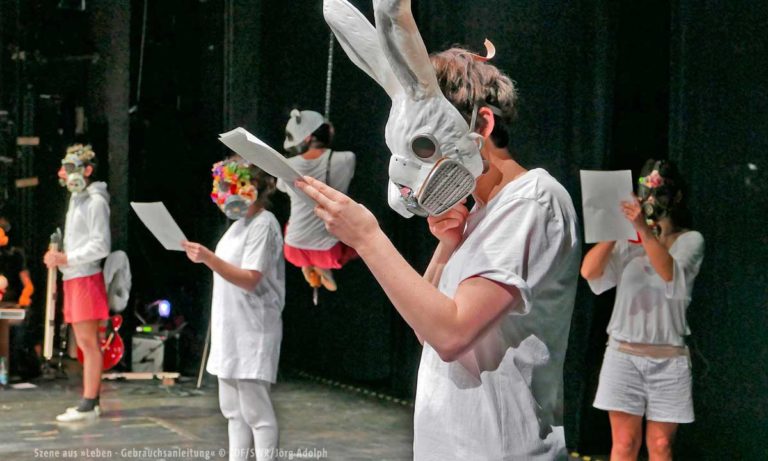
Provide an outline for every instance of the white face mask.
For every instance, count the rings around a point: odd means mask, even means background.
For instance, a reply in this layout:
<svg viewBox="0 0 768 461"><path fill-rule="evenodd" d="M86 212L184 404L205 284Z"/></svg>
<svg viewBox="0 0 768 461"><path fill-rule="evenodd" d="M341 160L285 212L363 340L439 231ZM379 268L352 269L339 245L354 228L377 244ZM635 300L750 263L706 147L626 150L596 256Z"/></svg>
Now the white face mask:
<svg viewBox="0 0 768 461"><path fill-rule="evenodd" d="M87 184L84 173L85 171L85 164L75 155L68 154L62 161L62 166L64 167L66 174L66 180L61 179L59 180L60 184L72 193L77 193L82 191L86 188Z"/></svg>
<svg viewBox="0 0 768 461"><path fill-rule="evenodd" d="M374 12L377 28L373 27L359 11L345 0L324 0L324 16L349 58L383 87L393 101L385 133L386 143L390 151L388 204L404 217L442 214L468 196L475 189L475 179L483 173L483 161L480 152L482 137L472 131L457 109L446 99L440 90L435 72L410 10L410 1L374 2Z"/></svg>

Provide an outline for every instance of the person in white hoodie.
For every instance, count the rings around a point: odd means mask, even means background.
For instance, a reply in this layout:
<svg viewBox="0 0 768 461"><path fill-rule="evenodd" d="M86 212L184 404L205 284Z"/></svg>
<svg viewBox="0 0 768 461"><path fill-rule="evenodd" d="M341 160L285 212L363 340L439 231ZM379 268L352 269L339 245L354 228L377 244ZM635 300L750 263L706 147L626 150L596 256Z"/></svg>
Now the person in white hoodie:
<svg viewBox="0 0 768 461"><path fill-rule="evenodd" d="M59 182L71 192L66 218L64 238L62 251L48 251L43 258L47 268L58 267L62 274L64 301L64 321L72 325L77 343L83 354L83 390L82 399L76 407L69 408L56 419L61 422L70 422L96 418L100 415L99 398L102 370L102 355L100 347L99 332L100 323L108 318L109 312L106 290L101 265L102 261L110 252L111 241L109 219L109 196L105 182L90 182L95 168L95 154L90 145L77 144L68 148L58 173Z"/></svg>

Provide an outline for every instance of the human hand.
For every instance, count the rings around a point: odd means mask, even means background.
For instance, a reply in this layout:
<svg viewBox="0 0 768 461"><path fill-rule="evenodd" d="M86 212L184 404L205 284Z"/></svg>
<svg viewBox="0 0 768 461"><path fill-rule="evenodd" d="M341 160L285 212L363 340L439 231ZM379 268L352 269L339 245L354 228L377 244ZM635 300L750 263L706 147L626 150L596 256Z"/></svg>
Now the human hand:
<svg viewBox="0 0 768 461"><path fill-rule="evenodd" d="M368 241L373 234L380 230L377 220L369 210L344 194L313 178L306 176L301 180L297 180L295 185L317 203L315 213L325 224L327 230L350 247L357 249Z"/></svg>
<svg viewBox="0 0 768 461"><path fill-rule="evenodd" d="M466 220L470 212L465 205L466 200L464 200L445 213L439 216L429 216L427 219L430 231L442 244L454 249L461 242L465 228Z"/></svg>
<svg viewBox="0 0 768 461"><path fill-rule="evenodd" d="M646 222L645 215L643 214L639 199L633 194L633 201L622 201L621 204L622 211L626 218L640 235L646 235L650 230Z"/></svg>
<svg viewBox="0 0 768 461"><path fill-rule="evenodd" d="M214 253L205 246L195 242L183 241L181 244L185 251L187 256L192 262L197 263L206 263L210 261L213 257Z"/></svg>
<svg viewBox="0 0 768 461"><path fill-rule="evenodd" d="M64 266L67 265L67 255L62 252L54 250L48 250L44 256L44 262L46 266L50 269L60 266Z"/></svg>

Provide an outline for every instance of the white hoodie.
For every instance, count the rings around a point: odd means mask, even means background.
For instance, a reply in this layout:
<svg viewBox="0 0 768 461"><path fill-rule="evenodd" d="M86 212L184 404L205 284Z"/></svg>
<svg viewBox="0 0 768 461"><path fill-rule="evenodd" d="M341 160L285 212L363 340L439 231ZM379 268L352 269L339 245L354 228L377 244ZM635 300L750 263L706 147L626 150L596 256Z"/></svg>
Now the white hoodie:
<svg viewBox="0 0 768 461"><path fill-rule="evenodd" d="M70 200L66 218L63 249L67 256L68 264L60 267L64 280L88 276L101 272L101 261L110 253L111 241L109 218L109 196L106 183L102 182L93 182L84 191L72 194Z"/></svg>

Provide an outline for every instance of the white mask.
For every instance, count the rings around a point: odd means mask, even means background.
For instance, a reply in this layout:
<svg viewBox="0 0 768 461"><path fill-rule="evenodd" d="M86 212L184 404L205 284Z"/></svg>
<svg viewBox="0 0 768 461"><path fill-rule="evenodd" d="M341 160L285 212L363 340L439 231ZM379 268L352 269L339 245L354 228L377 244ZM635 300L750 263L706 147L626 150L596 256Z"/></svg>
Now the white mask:
<svg viewBox="0 0 768 461"><path fill-rule="evenodd" d="M303 141L308 137L325 123L323 116L316 112L307 110L301 111L295 109L291 111L290 118L286 126L285 131L284 149L289 152L297 155L306 152L309 146Z"/></svg>
<svg viewBox="0 0 768 461"><path fill-rule="evenodd" d="M409 0L374 1L376 28L353 6L345 0L324 0L324 17L350 59L383 87L393 101L385 133L386 144L391 151L388 198L389 206L405 217L433 215L440 215L468 196L475 189L475 180L483 171L483 161L480 152L482 136L472 131L458 110L445 98L440 89L435 72L412 15Z"/></svg>

